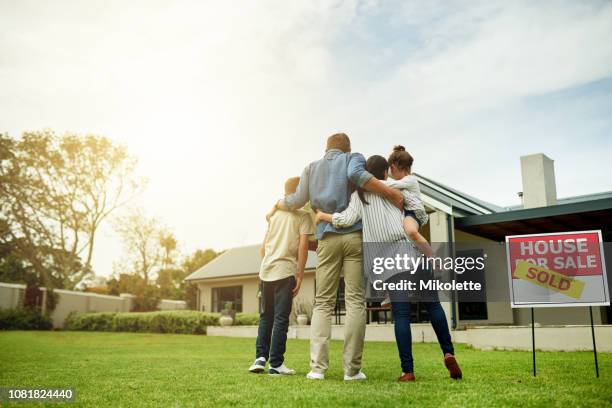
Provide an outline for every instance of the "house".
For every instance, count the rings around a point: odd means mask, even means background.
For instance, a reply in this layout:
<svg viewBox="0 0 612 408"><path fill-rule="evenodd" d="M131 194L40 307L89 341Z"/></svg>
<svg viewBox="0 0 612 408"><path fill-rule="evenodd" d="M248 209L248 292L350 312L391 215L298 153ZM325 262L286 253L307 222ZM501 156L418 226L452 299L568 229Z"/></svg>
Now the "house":
<svg viewBox="0 0 612 408"><path fill-rule="evenodd" d="M186 280L196 283L198 287L197 305L199 310L203 311L220 312L226 302L232 302L234 309L239 312L257 313L259 309L259 280L258 276L260 267L261 258L259 253L260 245L249 245L230 249L187 277ZM301 288L301 295L305 301L311 302L314 297L316 258L316 253L309 251Z"/></svg>
<svg viewBox="0 0 612 408"><path fill-rule="evenodd" d="M612 191L581 196L557 199L554 172L554 162L542 153L521 157L521 167L523 186L522 196L523 204L518 206L503 207L486 202L423 176L418 175L425 204L431 220L423 229L423 235L431 242L466 243L494 243L503 242L506 236L536 233L601 230L604 242L612 239ZM239 312L258 312L258 275L260 261L257 244L229 250L191 275L186 279L198 284L198 308L205 311L219 311L225 302L232 301ZM473 326L498 325L502 326L527 325L531 322L530 309L511 309L510 302L488 297L486 302L466 302L456 299L443 303L452 328L457 329ZM565 308L538 308L536 321L543 325L557 325L588 324L588 310L583 307ZM488 265L484 272L484 279L490 289L507 293L509 288L505 250L501 247L499 253L489 254ZM301 296L310 303L314 299L316 255L310 251ZM594 324L610 324L612 320L611 307L593 307ZM418 323L418 309L415 318Z"/></svg>

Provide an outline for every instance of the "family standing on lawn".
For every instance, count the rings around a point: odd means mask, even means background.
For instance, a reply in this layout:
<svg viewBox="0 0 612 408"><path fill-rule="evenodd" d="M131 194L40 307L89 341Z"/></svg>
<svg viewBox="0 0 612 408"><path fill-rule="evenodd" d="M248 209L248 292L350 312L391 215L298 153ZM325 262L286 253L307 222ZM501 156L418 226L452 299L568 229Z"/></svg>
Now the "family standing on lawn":
<svg viewBox="0 0 612 408"><path fill-rule="evenodd" d="M427 257L433 256L431 247L418 231L428 220L421 198L417 179L411 172L413 157L401 146L396 146L388 159L374 155L366 161L363 155L351 152L350 140L346 134L340 133L328 137L325 155L305 168L301 176L289 179L285 184L285 198L278 201L267 218L269 223L262 247L262 262L260 270L260 319L256 348L256 360L250 368L251 372L262 373L269 362L269 375L293 375L295 371L285 366L284 358L292 299L299 291L303 277L309 246L315 247L308 239L314 233L317 240L316 292L311 322L310 345L310 371L306 377L315 380L323 380L329 365L329 349L331 334L331 318L334 310L341 273L344 277L346 314L344 333L343 364L345 381L366 380L366 375L361 370L366 324L365 279L362 267L362 242L394 243L409 242ZM398 382L415 381L410 324L410 303L391 291L389 295L394 318L395 334L402 370ZM453 379L460 379L462 374L455 358L449 329L444 311L437 300L424 303L444 356L443 361ZM302 209L309 202L316 215L316 230L309 212ZM401 279L401 272L390 279ZM387 180L390 171L393 180Z"/></svg>

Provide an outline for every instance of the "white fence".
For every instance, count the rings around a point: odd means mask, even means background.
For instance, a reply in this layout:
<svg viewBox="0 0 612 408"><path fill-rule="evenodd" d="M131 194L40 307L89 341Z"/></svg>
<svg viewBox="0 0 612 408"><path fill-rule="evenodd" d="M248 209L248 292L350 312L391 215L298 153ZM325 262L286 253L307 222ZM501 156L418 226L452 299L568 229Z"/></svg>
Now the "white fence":
<svg viewBox="0 0 612 408"><path fill-rule="evenodd" d="M130 294L120 294L120 296L103 295L87 292L83 292L55 289L54 291L58 297L57 305L51 314L55 328L63 327L65 320L71 312L81 313L96 312L127 312L131 310L134 296ZM0 283L0 308L16 308L23 305L25 290L25 285L20 284ZM186 309L186 301L168 300L163 299L158 306L160 310L177 310ZM44 292L43 297L46 296L45 289L41 288Z"/></svg>

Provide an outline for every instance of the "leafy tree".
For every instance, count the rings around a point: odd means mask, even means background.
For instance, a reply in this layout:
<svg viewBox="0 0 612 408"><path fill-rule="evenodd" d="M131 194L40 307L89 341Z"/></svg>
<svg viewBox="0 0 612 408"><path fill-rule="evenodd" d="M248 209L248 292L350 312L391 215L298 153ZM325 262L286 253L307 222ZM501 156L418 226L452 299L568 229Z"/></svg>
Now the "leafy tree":
<svg viewBox="0 0 612 408"><path fill-rule="evenodd" d="M177 247L177 241L174 236L171 232L162 230L160 233L160 245L163 249L164 253L163 252L162 267L167 270L174 262L172 256Z"/></svg>
<svg viewBox="0 0 612 408"><path fill-rule="evenodd" d="M130 265L125 268L138 275L142 278L145 285L148 285L151 275L155 269L161 265L164 258L160 237L162 237L164 232L160 226L159 221L155 218L146 216L141 209L134 209L128 214L118 219L115 225L115 229L120 235L123 241L128 264Z"/></svg>
<svg viewBox="0 0 612 408"><path fill-rule="evenodd" d="M154 284L145 282L142 276L132 273L116 273L112 278L107 281L107 290L108 294L117 296L123 293L128 293L135 296L133 303L132 311L150 311L157 310L157 306L161 298L160 289Z"/></svg>
<svg viewBox="0 0 612 408"><path fill-rule="evenodd" d="M182 300L184 296L181 283L185 272L181 269L175 268L170 268L168 269L163 269L159 270L156 281L157 284L160 289L160 295L165 299L169 299Z"/></svg>
<svg viewBox="0 0 612 408"><path fill-rule="evenodd" d="M97 232L102 222L138 192L145 183L134 176L136 161L127 151L125 147L113 143L105 137L90 135L81 136L73 133L66 133L60 136L49 130L34 132L25 132L19 140L0 134L0 244L13 244L15 255L24 260L36 273L41 284L48 287L62 287L71 289L92 273L92 258Z"/></svg>
<svg viewBox="0 0 612 408"><path fill-rule="evenodd" d="M123 293L135 294L139 291L141 286L143 286L143 281L141 276L130 273L117 273L110 279L107 282L108 293L111 295L117 296Z"/></svg>

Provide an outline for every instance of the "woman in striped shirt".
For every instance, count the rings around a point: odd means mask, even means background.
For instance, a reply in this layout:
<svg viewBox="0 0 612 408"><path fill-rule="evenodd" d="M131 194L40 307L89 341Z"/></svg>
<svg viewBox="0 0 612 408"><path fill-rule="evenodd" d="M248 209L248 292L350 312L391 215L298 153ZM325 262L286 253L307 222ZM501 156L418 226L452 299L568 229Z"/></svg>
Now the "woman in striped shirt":
<svg viewBox="0 0 612 408"><path fill-rule="evenodd" d="M386 199L378 195L359 189L352 194L348 208L340 213L329 214L317 211L316 222L327 221L339 228L352 225L361 219L363 220L363 243L410 243L404 230L404 213ZM397 381L402 382L415 381L412 352L412 341L410 327L410 302L406 302L406 297L402 294L391 293L391 302L394 319L396 342L403 372ZM430 320L444 354L444 362L450 373L451 378L457 379L463 376L454 356L454 350L445 313L436 297L433 301L424 303L428 312ZM391 186L401 189L405 197L405 201L414 200L413 193L401 186L401 182L395 181L387 181L389 165L385 158L376 155L370 157L366 163L366 170L380 180L384 180ZM403 274L410 273L403 271L387 279L395 281L400 279Z"/></svg>

